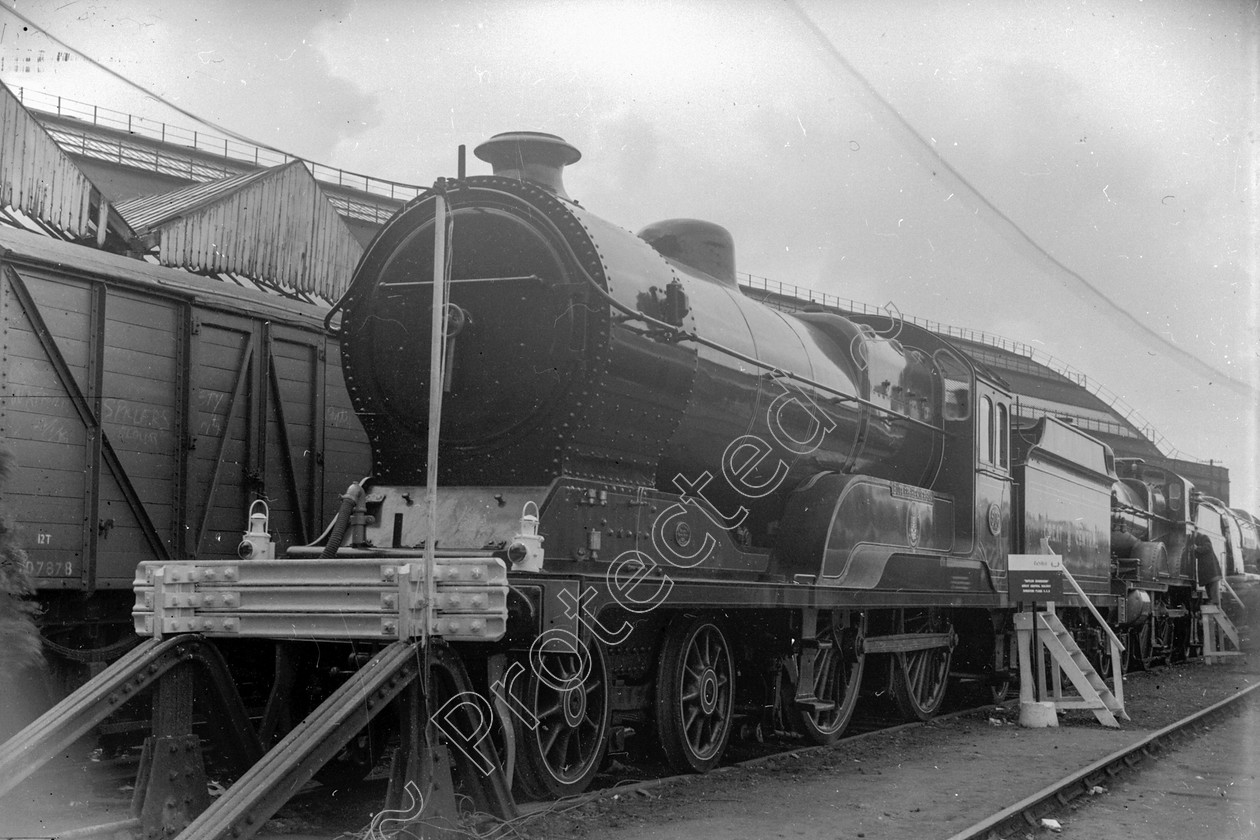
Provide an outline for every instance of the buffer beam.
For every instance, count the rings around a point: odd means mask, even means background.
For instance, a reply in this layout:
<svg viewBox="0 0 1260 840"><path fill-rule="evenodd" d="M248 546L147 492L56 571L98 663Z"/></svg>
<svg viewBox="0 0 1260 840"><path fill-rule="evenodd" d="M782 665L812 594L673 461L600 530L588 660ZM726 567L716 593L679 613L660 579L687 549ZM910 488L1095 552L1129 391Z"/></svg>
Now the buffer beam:
<svg viewBox="0 0 1260 840"><path fill-rule="evenodd" d="M133 615L136 632L144 637L193 632L208 636L343 641L354 639L387 641L421 639L433 634L449 641L494 641L505 635L508 585L505 563L494 557L439 558L434 567L435 594L431 606L425 597L423 557L391 557L312 559L255 559L239 561L153 561L140 563L134 583L136 598Z"/></svg>

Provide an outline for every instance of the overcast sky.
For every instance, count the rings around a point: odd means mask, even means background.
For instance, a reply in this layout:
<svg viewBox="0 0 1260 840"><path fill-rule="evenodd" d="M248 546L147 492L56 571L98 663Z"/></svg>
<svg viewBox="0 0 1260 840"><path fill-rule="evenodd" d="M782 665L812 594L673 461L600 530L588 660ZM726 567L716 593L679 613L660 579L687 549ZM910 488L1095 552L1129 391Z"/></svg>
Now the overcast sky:
<svg viewBox="0 0 1260 840"><path fill-rule="evenodd" d="M56 61L62 47L0 10L0 80L189 127L192 121L116 80L84 56L206 120L307 159L388 179L425 184L454 172L457 148L505 130L541 130L563 135L585 155L565 176L569 192L591 210L634 231L657 219L688 216L713 220L733 231L740 270L874 304L892 301L907 313L1022 341L1077 368L1124 399L1184 454L1229 465L1234 504L1260 511L1260 285L1257 281L1257 74L1260 10L1258 0L1047 0L964 2L521 2L176 2L51 0L17 3L17 9L79 52Z"/></svg>

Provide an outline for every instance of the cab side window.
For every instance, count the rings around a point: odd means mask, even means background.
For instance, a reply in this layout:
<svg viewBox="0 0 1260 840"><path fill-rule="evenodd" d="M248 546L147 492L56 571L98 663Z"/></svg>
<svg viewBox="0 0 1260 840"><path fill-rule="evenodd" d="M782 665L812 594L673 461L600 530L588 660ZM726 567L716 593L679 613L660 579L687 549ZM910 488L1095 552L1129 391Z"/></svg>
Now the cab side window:
<svg viewBox="0 0 1260 840"><path fill-rule="evenodd" d="M998 403L997 408L997 421L996 428L998 451L998 465L1004 469L1009 469L1009 424L1008 409L1006 403Z"/></svg>
<svg viewBox="0 0 1260 840"><path fill-rule="evenodd" d="M994 446L995 442L994 425L994 410L992 400L987 396L982 396L980 402L978 413L978 453L980 462L986 464L994 464Z"/></svg>
<svg viewBox="0 0 1260 840"><path fill-rule="evenodd" d="M946 421L957 421L969 419L972 396L972 379L969 366L949 350L939 349L933 355L945 387L943 411L943 416Z"/></svg>

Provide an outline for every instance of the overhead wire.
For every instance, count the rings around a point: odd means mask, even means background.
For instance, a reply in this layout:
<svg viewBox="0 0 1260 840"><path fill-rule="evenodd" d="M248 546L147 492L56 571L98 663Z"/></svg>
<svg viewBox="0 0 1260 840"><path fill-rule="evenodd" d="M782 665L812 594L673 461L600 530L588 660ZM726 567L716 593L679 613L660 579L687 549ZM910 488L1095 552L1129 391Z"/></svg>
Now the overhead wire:
<svg viewBox="0 0 1260 840"><path fill-rule="evenodd" d="M1053 255L1017 223L990 200L942 155L842 54L828 35L813 21L796 0L785 0L787 6L843 73L856 85L858 94L870 105L874 116L893 124L911 152L917 156L925 155L934 167L944 171L972 201L982 209L986 224L1005 239L1023 250L1029 250L1042 268L1063 280L1068 291L1081 298L1101 305L1141 338L1165 351L1171 358L1196 373L1208 376L1212 384L1220 384L1251 398L1260 398L1260 392L1255 385L1229 374L1190 351L1174 343L1143 322L1130 311Z"/></svg>
<svg viewBox="0 0 1260 840"><path fill-rule="evenodd" d="M873 108L875 115L893 123L914 154L927 156L935 167L946 172L962 191L985 212L984 218L989 227L1018 248L1029 250L1042 268L1062 279L1067 290L1079 298L1099 304L1144 341L1161 349L1173 359L1194 372L1208 377L1210 384L1220 384L1251 398L1260 398L1260 390L1254 385L1227 372L1167 338L1143 322L1129 310L1049 252L1014 220L989 199L956 168L845 58L828 35L813 21L796 0L786 0L787 6L849 79L856 83L859 92ZM91 65L186 117L240 142L285 155L286 151L256 140L189 111L105 65L67 42L11 5L3 4L4 9L54 42L79 56Z"/></svg>
<svg viewBox="0 0 1260 840"><path fill-rule="evenodd" d="M0 3L0 7L14 16L52 41L78 56L92 66L188 118L223 134L234 140L293 158L288 152L250 138L198 115L170 101L162 95L147 88L98 61L83 51L75 47L16 9L13 5Z"/></svg>

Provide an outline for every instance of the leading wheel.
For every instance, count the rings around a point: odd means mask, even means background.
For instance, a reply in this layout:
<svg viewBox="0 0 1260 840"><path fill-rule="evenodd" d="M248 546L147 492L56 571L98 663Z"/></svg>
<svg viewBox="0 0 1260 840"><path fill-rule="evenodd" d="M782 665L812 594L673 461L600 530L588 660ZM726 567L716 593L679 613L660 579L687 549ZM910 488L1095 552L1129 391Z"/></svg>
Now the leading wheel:
<svg viewBox="0 0 1260 840"><path fill-rule="evenodd" d="M583 650L544 650L529 663L530 676L525 689L524 704L533 714L533 719L518 720L516 738L521 753L514 779L522 794L534 799L554 799L579 793L587 787L598 771L608 745L610 728L610 695L606 661L600 644L592 639Z"/></svg>
<svg viewBox="0 0 1260 840"><path fill-rule="evenodd" d="M710 619L697 618L690 621L683 619L674 622L668 630L657 669L655 711L656 732L659 745L670 767L681 772L706 772L718 763L727 744L731 730L734 706L734 664L730 646L720 626Z"/></svg>
<svg viewBox="0 0 1260 840"><path fill-rule="evenodd" d="M946 692L952 655L952 645L894 653L890 665L890 690L896 706L903 716L912 720L928 720L939 710ZM949 622L934 609L915 613L903 614L900 618L901 633L939 633L950 631Z"/></svg>
<svg viewBox="0 0 1260 840"><path fill-rule="evenodd" d="M820 647L813 653L813 694L821 703L831 704L831 708L794 708L796 725L808 740L816 744L831 744L839 738L849 723L859 696L866 657L860 651L860 637L865 628L865 617L861 616L850 626L833 626L819 636Z"/></svg>

